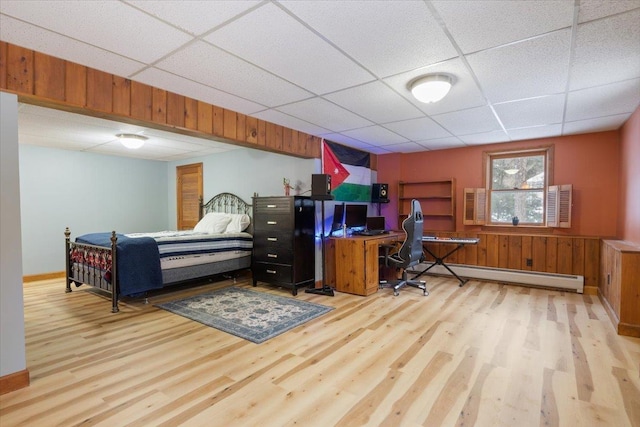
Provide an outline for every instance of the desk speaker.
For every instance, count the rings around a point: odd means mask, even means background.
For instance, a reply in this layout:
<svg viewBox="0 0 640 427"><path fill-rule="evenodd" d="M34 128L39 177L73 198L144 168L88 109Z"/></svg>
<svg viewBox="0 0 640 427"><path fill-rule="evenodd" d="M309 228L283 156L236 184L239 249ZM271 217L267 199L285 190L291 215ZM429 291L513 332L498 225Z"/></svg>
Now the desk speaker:
<svg viewBox="0 0 640 427"><path fill-rule="evenodd" d="M312 191L311 198L326 198L331 195L331 174L312 174Z"/></svg>
<svg viewBox="0 0 640 427"><path fill-rule="evenodd" d="M388 184L384 183L373 183L372 186L372 190L371 199L372 203L388 203L389 201L388 188Z"/></svg>

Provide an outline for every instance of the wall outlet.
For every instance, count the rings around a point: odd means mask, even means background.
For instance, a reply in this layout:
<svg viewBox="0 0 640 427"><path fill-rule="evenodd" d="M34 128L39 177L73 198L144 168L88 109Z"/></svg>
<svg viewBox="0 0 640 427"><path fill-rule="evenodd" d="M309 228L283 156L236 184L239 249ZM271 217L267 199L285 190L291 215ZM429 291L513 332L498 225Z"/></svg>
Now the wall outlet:
<svg viewBox="0 0 640 427"><path fill-rule="evenodd" d="M532 259L530 258L526 258L526 266L531 267L532 265Z"/></svg>

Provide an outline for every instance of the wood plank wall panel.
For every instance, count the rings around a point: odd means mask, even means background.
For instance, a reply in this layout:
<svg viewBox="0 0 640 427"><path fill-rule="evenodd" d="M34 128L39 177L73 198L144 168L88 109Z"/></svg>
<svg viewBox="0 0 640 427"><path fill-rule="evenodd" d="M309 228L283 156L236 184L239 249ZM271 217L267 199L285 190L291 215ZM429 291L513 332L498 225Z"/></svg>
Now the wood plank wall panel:
<svg viewBox="0 0 640 427"><path fill-rule="evenodd" d="M0 42L0 90L16 93L23 102L116 120L171 131L179 128L190 131L191 135L210 139L214 137L221 138L224 142L307 158L320 158L320 138L270 123L210 104L67 61L4 42Z"/></svg>
<svg viewBox="0 0 640 427"><path fill-rule="evenodd" d="M223 109L222 136L229 139L237 139L237 135L236 112L227 109Z"/></svg>
<svg viewBox="0 0 640 427"><path fill-rule="evenodd" d="M8 43L0 41L0 88L4 88L7 87L7 63L6 63L8 56L7 52L8 48Z"/></svg>
<svg viewBox="0 0 640 427"><path fill-rule="evenodd" d="M152 118L152 87L138 82L132 81L131 84L131 117L139 120L149 122Z"/></svg>
<svg viewBox="0 0 640 427"><path fill-rule="evenodd" d="M64 83L65 101L68 104L75 105L83 107L86 106L87 98L87 68L84 66L69 62L65 62L65 79Z"/></svg>
<svg viewBox="0 0 640 427"><path fill-rule="evenodd" d="M167 91L153 87L152 88L152 121L158 124L167 124Z"/></svg>
<svg viewBox="0 0 640 427"><path fill-rule="evenodd" d="M35 52L34 59L34 92L36 96L56 100L63 101L65 96L64 91L64 86L57 83L65 80L65 61L51 56Z"/></svg>
<svg viewBox="0 0 640 427"><path fill-rule="evenodd" d="M246 119L245 130L245 140L250 143L256 145L258 144L258 118L248 116Z"/></svg>
<svg viewBox="0 0 640 427"><path fill-rule="evenodd" d="M220 136L218 137L223 137L224 121L224 109L220 107L213 106L213 135Z"/></svg>
<svg viewBox="0 0 640 427"><path fill-rule="evenodd" d="M213 107L209 104L205 103L201 101L197 101L197 130L204 133L209 134L213 134Z"/></svg>
<svg viewBox="0 0 640 427"><path fill-rule="evenodd" d="M108 74L89 68L87 68L87 90L86 107L89 109L101 112L113 112L113 80L112 75Z"/></svg>
<svg viewBox="0 0 640 427"><path fill-rule="evenodd" d="M185 101L184 104L184 127L188 129L198 131L198 101L191 98L183 97Z"/></svg>
<svg viewBox="0 0 640 427"><path fill-rule="evenodd" d="M489 232L471 233L437 232L439 237L480 237L480 242L476 245L468 245L451 255L446 261L452 264L461 264L531 271L585 276L585 286L597 288L600 280L600 239L596 237L570 236L557 237L546 235L517 235L505 233L493 233ZM437 255L442 256L453 248L452 245L429 245L430 250ZM525 265L527 258L531 259L532 266ZM426 259L433 260L429 255Z"/></svg>
<svg viewBox="0 0 640 427"><path fill-rule="evenodd" d="M175 94L167 91L166 100L166 124L173 127L185 128L185 97L181 95Z"/></svg>
<svg viewBox="0 0 640 427"><path fill-rule="evenodd" d="M7 74L6 81L7 89L20 93L24 93L33 94L34 90L34 51L14 45L9 44L7 50L7 58L6 62Z"/></svg>

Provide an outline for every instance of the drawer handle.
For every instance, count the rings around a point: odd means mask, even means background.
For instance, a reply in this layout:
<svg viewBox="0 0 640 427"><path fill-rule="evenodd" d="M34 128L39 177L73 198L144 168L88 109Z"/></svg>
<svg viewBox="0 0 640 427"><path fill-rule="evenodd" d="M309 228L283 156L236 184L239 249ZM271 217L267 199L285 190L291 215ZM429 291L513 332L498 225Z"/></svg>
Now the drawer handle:
<svg viewBox="0 0 640 427"><path fill-rule="evenodd" d="M277 221L267 221L267 224L270 225L276 225L277 223Z"/></svg>
<svg viewBox="0 0 640 427"><path fill-rule="evenodd" d="M278 256L277 254L273 254L269 253L268 255L267 253L267 257L272 258L277 258Z"/></svg>
<svg viewBox="0 0 640 427"><path fill-rule="evenodd" d="M267 208L275 208L278 206L276 205L272 205L274 204L270 205L267 205Z"/></svg>
<svg viewBox="0 0 640 427"><path fill-rule="evenodd" d="M276 237L268 237L267 240L273 242L277 242L278 240L278 238Z"/></svg>
<svg viewBox="0 0 640 427"><path fill-rule="evenodd" d="M272 274L276 274L276 271L274 270L266 270L266 272Z"/></svg>

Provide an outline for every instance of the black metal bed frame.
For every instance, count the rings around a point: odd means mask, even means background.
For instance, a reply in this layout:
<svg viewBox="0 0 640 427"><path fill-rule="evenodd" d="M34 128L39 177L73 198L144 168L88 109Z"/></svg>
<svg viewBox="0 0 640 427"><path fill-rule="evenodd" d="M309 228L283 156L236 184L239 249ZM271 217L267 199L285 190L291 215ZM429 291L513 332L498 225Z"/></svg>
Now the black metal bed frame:
<svg viewBox="0 0 640 427"><path fill-rule="evenodd" d="M66 293L72 292L71 284L75 283L77 287L85 284L102 290L111 294L112 308L112 313L119 312L118 302L120 295L117 271L117 239L116 232L112 230L111 239L111 246L100 246L81 243L71 241L71 230L67 226L64 232L65 237ZM205 205L200 198L200 219L206 214L212 212L220 212L234 214L243 214L252 215L252 205L247 203L239 197L231 193L223 192L212 197ZM71 255L78 251L85 253L91 253L94 257L101 257L111 260L111 276L110 280L105 279L105 271L91 264L78 261Z"/></svg>

